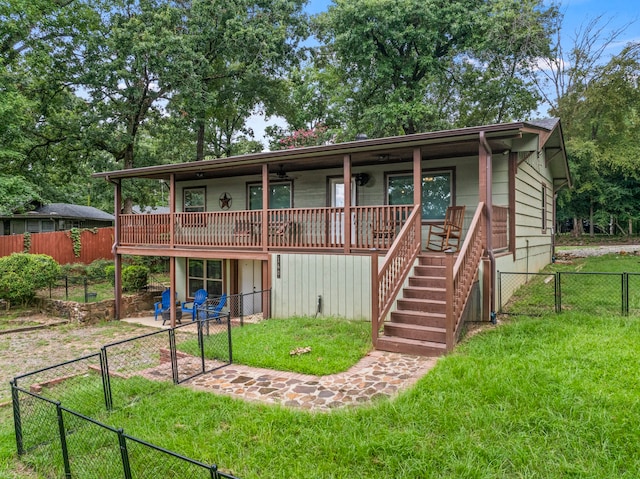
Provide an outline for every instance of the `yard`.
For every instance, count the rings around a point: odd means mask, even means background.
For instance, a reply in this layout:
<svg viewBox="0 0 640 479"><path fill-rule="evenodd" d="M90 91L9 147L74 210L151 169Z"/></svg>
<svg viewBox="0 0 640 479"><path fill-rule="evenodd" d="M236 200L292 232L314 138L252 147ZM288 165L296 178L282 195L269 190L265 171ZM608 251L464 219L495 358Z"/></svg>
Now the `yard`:
<svg viewBox="0 0 640 479"><path fill-rule="evenodd" d="M498 327L490 327L469 337L451 354L439 360L435 368L408 391L393 400L379 400L370 405L324 413L312 413L242 401L165 384L161 394L140 395L140 380L129 384L130 405L100 418L145 440L207 463L213 463L242 479L296 477L340 478L399 477L469 477L486 478L527 477L634 478L640 476L640 347L640 320L616 315L597 317L575 311L535 318L522 316L502 320ZM32 477L15 460L11 408L0 408L0 477ZM621 258L611 258L613 266L600 257L597 268L619 269ZM574 267L589 268L589 258ZM637 258L625 258L630 264L637 264ZM28 349L23 349L24 358L30 356Z"/></svg>

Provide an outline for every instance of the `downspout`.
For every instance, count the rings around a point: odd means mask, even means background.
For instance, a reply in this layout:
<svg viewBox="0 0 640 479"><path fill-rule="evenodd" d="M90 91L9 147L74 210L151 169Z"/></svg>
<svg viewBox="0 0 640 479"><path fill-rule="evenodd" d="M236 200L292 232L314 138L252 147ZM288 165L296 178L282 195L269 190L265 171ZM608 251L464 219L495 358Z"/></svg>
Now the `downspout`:
<svg viewBox="0 0 640 479"><path fill-rule="evenodd" d="M492 150L486 138L484 131L480 131L479 136L480 143L486 154L487 155L485 169L486 188L485 192L486 196L485 200L486 214L486 247L490 265L490 289L489 293L490 305L490 319L493 324L496 323L495 300L495 257L493 252L492 239L492 234L493 230L492 223L492 209L493 205L492 200Z"/></svg>
<svg viewBox="0 0 640 479"><path fill-rule="evenodd" d="M115 218L114 225L114 242L112 246L112 252L114 256L115 275L114 282L114 293L115 298L114 311L114 319L119 320L121 315L122 293L122 269L121 258L117 251L120 241L120 224L121 202L121 181L111 180L108 176L104 179L114 185L114 214Z"/></svg>

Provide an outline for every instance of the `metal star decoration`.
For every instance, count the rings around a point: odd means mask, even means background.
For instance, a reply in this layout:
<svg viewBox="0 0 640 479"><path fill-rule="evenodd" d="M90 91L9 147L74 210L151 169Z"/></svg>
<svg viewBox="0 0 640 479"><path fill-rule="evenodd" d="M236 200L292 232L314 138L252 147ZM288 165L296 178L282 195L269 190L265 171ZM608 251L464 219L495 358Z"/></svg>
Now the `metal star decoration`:
<svg viewBox="0 0 640 479"><path fill-rule="evenodd" d="M232 201L232 197L226 192L224 192L219 198L220 208L223 209L229 209L231 206Z"/></svg>

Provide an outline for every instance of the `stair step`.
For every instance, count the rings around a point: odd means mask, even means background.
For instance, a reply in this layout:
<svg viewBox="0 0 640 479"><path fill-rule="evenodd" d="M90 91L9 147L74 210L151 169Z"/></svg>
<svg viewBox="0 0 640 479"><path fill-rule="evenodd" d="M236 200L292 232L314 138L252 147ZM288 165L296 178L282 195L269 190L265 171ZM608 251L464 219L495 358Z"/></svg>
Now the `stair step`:
<svg viewBox="0 0 640 479"><path fill-rule="evenodd" d="M421 253L418 257L419 266L420 264L426 266L430 265L437 266L445 266L446 262L446 259L445 255L438 255L430 254L426 255Z"/></svg>
<svg viewBox="0 0 640 479"><path fill-rule="evenodd" d="M403 297L407 299L413 298L417 299L421 299L443 301L445 300L446 292L445 288L424 287L414 286L410 286L403 289Z"/></svg>
<svg viewBox="0 0 640 479"><path fill-rule="evenodd" d="M402 323L387 322L384 326L384 335L388 337L396 337L426 341L445 343L446 341L446 331L444 328L440 328L428 326L424 326Z"/></svg>
<svg viewBox="0 0 640 479"><path fill-rule="evenodd" d="M414 298L406 298L397 300L397 310L410 311L445 313L446 302L441 300L433 300Z"/></svg>
<svg viewBox="0 0 640 479"><path fill-rule="evenodd" d="M428 313L406 310L397 310L390 313L390 321L396 323L401 323L424 326L440 328L445 328L446 324L446 318L445 314L432 312Z"/></svg>
<svg viewBox="0 0 640 479"><path fill-rule="evenodd" d="M445 288L445 278L436 276L409 276L409 286L426 287Z"/></svg>
<svg viewBox="0 0 640 479"><path fill-rule="evenodd" d="M378 339L376 343L376 348L380 350L401 353L418 355L435 357L443 355L446 353L446 344L428 341L421 341L413 339L381 336Z"/></svg>
<svg viewBox="0 0 640 479"><path fill-rule="evenodd" d="M444 266L428 265L416 265L413 272L414 276L427 276L440 277L444 278L446 273Z"/></svg>

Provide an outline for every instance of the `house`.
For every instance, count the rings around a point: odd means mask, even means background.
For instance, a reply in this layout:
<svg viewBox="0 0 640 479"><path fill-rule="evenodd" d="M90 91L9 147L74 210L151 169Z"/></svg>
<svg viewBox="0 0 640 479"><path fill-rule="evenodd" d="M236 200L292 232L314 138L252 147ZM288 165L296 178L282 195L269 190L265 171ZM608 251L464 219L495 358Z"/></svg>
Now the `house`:
<svg viewBox="0 0 640 479"><path fill-rule="evenodd" d="M115 221L116 295L120 299L120 268L122 254L170 256L171 287L183 301L193 297L194 292L202 287L212 295L269 290L262 298L265 316L330 315L371 320L373 344L379 349L437 355L453 348L465 318L489 321L494 317L498 299L506 301L513 290L496 294L496 271L536 272L550 262L553 254L554 197L560 188L571 186L560 121L550 120L508 123L261 153L195 162L130 169L94 174L115 184L115 211L120 211L123 182L133 179L164 180L169 186L169 214L118 214ZM465 205L463 244L452 253L425 251L426 236L430 225L442 223L449 206Z"/></svg>
<svg viewBox="0 0 640 479"><path fill-rule="evenodd" d="M75 227L80 228L108 227L113 226L115 220L114 216L94 207L62 203L54 203L40 206L32 211L25 213L4 216L0 216L3 226L1 233L3 235L22 234L26 232L31 233L52 232L56 231L69 230Z"/></svg>

